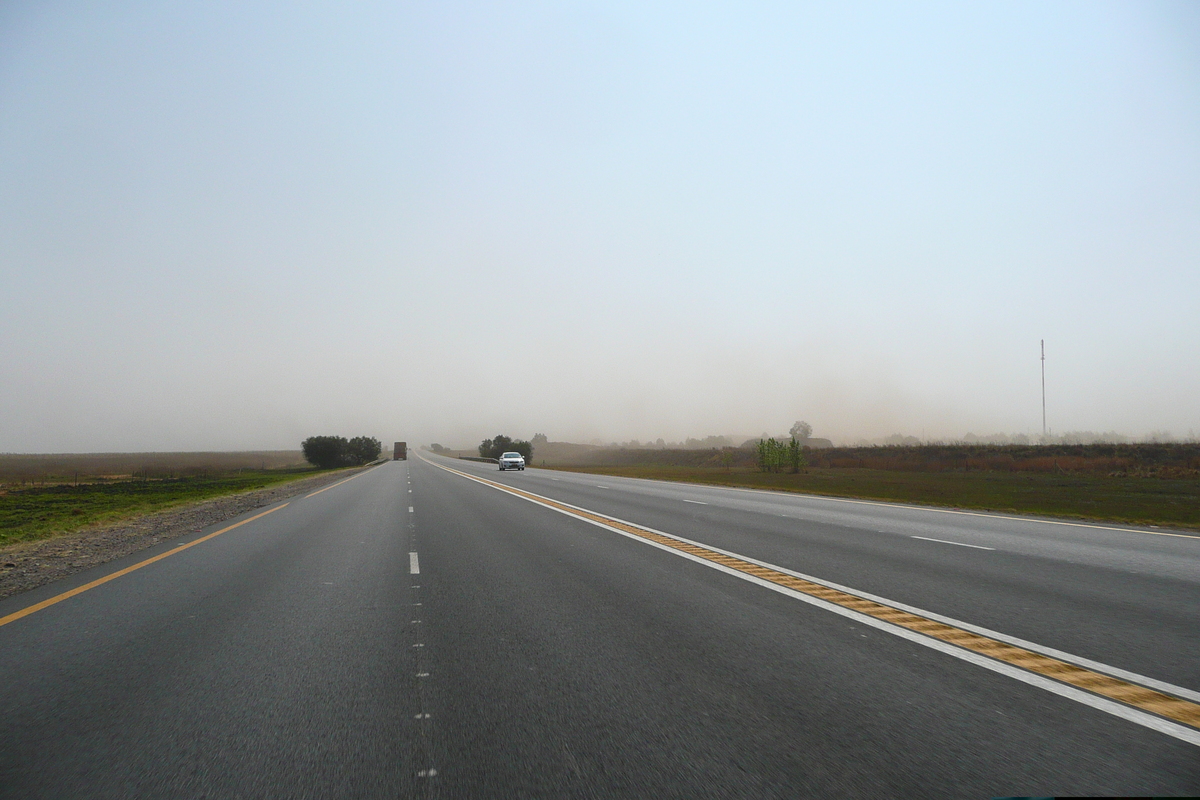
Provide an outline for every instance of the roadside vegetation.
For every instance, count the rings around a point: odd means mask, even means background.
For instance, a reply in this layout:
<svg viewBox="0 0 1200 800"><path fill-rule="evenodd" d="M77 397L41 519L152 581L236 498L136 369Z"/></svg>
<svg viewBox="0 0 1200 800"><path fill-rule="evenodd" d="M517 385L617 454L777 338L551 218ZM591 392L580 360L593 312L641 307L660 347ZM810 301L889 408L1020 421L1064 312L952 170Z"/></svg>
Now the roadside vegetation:
<svg viewBox="0 0 1200 800"><path fill-rule="evenodd" d="M784 472L791 442L777 442L764 467L762 447L683 450L596 449L564 463L545 464L560 469L611 475L796 492L947 507L1200 529L1200 444L1048 445L955 445L803 449L806 464L794 472Z"/></svg>
<svg viewBox="0 0 1200 800"><path fill-rule="evenodd" d="M381 442L373 437L361 436L350 439L338 436L313 436L302 442L302 451L306 460L315 466L325 469L348 466L361 466L379 458L382 448Z"/></svg>
<svg viewBox="0 0 1200 800"><path fill-rule="evenodd" d="M313 476L325 471L306 467L272 470L244 470L227 474L189 477L110 480L74 485L67 483L8 490L0 494L0 546L39 539L80 530L86 527L113 522L194 502L262 488Z"/></svg>
<svg viewBox="0 0 1200 800"><path fill-rule="evenodd" d="M32 541L123 520L196 502L273 486L318 475L329 471L305 465L298 451L285 451L272 453L126 454L33 456L0 456L0 546Z"/></svg>
<svg viewBox="0 0 1200 800"><path fill-rule="evenodd" d="M483 440L478 448L480 458L497 459L505 452L518 452L530 463L532 459L533 447L532 441L514 440L504 435L498 435L493 438Z"/></svg>

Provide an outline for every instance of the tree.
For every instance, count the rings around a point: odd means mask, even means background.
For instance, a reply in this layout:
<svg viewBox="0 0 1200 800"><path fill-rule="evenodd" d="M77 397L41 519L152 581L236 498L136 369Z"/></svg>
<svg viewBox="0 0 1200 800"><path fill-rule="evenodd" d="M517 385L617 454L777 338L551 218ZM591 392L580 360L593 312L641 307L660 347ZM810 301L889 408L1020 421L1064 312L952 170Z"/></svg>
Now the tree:
<svg viewBox="0 0 1200 800"><path fill-rule="evenodd" d="M810 438L813 429L811 425L804 421L796 421L789 431L792 438L802 442Z"/></svg>
<svg viewBox="0 0 1200 800"><path fill-rule="evenodd" d="M498 434L495 438L483 440L478 449L481 457L486 458L498 459L505 452L519 452L528 462L532 460L533 444L528 441L513 440L509 437Z"/></svg>
<svg viewBox="0 0 1200 800"><path fill-rule="evenodd" d="M791 471L794 475L799 472L802 466L806 466L806 460L802 448L802 443L797 437L793 435L788 443L787 460L791 467Z"/></svg>
<svg viewBox="0 0 1200 800"><path fill-rule="evenodd" d="M493 438L483 440L479 446L478 450L482 458L498 458L502 453L511 449L512 442L511 438L501 434Z"/></svg>
<svg viewBox="0 0 1200 800"><path fill-rule="evenodd" d="M382 449L381 442L373 437L359 436L348 441L345 450L345 460L350 465L359 466L373 461L379 457Z"/></svg>
<svg viewBox="0 0 1200 800"><path fill-rule="evenodd" d="M542 433L535 433L531 441L532 445L545 444L548 440L546 435Z"/></svg>
<svg viewBox="0 0 1200 800"><path fill-rule="evenodd" d="M307 438L302 444L302 448L305 459L310 463L319 468L326 469L342 466L346 446L348 442L345 438L336 436L316 436Z"/></svg>

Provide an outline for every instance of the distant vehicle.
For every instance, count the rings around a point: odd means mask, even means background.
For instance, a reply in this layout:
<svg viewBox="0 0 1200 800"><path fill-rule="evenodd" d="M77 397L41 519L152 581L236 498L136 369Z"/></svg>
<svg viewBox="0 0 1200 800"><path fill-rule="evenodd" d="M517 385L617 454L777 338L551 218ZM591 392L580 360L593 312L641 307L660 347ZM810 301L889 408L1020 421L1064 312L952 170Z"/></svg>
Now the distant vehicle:
<svg viewBox="0 0 1200 800"><path fill-rule="evenodd" d="M520 453L514 452L504 452L498 460L499 466L499 470L514 469L525 470L525 459Z"/></svg>
<svg viewBox="0 0 1200 800"><path fill-rule="evenodd" d="M406 460L407 457L406 452L406 442L394 442L394 453L393 460Z"/></svg>

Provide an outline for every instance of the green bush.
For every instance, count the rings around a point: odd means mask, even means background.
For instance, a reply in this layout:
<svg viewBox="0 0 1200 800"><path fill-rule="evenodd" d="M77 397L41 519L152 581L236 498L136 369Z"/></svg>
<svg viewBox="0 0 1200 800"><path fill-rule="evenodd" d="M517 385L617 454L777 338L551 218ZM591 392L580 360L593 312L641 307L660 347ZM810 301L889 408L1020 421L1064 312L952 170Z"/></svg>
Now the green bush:
<svg viewBox="0 0 1200 800"><path fill-rule="evenodd" d="M301 445L306 460L320 468L332 468L346 466L360 466L378 458L382 449L380 441L372 437L361 436L348 440L343 437L333 436L316 436L307 438Z"/></svg>

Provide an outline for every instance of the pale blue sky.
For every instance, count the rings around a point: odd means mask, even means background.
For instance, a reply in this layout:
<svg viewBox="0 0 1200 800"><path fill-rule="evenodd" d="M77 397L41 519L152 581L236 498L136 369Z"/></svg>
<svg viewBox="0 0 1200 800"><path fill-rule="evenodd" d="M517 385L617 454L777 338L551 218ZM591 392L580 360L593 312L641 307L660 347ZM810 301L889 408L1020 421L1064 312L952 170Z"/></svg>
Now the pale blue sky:
<svg viewBox="0 0 1200 800"><path fill-rule="evenodd" d="M1041 431L1038 339L1046 338L1050 426L1057 430L1200 433L1200 5L1182 3L804 4L304 4L9 1L0 14L0 452L283 448L320 433L467 444L498 432L556 439L651 439L784 430L799 417L839 441L904 433L930 436Z"/></svg>

